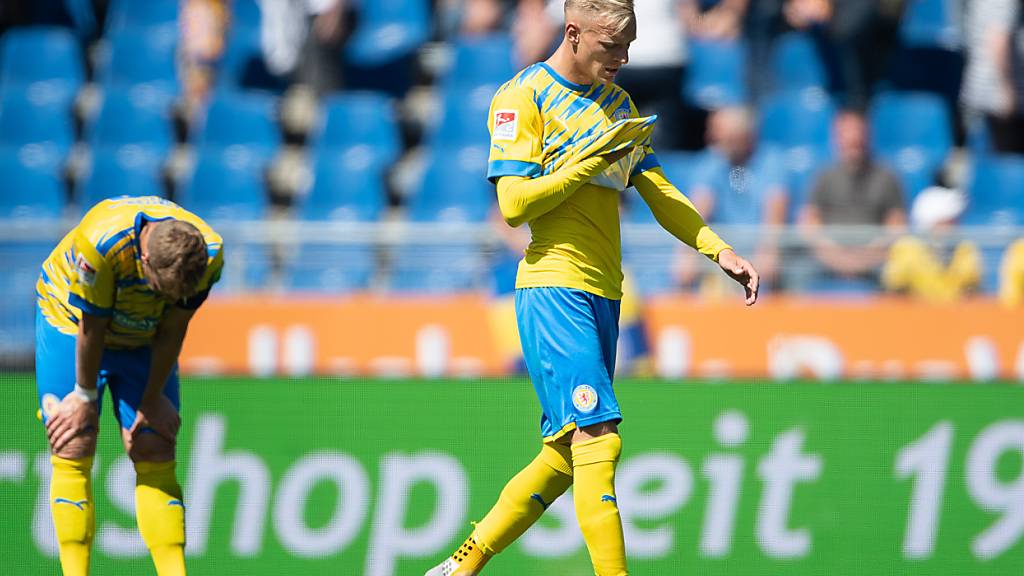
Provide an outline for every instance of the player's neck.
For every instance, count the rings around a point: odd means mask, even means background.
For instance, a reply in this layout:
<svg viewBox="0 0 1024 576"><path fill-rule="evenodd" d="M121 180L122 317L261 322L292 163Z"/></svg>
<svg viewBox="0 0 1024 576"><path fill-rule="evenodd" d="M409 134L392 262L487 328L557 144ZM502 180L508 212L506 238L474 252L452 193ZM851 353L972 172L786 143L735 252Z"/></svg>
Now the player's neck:
<svg viewBox="0 0 1024 576"><path fill-rule="evenodd" d="M567 41L563 41L559 47L545 63L560 76L569 82L582 85L590 85L594 83L593 79L588 76L585 72L578 69L571 46Z"/></svg>

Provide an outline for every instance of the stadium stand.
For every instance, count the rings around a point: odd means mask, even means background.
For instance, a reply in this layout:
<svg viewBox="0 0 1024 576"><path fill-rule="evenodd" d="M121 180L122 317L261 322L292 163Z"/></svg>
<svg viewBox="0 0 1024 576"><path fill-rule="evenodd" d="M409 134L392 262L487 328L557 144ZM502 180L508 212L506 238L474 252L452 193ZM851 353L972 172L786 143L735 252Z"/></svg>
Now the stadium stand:
<svg viewBox="0 0 1024 576"><path fill-rule="evenodd" d="M94 148L91 152L91 159L87 173L84 177L77 200L82 213L102 200L119 196L167 196L161 180L161 174L163 158L152 149L138 146L126 146L115 149L107 148Z"/></svg>

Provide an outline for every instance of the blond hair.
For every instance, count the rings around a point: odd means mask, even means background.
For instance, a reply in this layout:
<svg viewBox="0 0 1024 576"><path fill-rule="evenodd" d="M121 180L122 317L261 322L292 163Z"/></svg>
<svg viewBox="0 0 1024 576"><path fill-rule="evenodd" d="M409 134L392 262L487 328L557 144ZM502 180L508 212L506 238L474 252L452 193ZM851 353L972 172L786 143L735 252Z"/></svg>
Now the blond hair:
<svg viewBox="0 0 1024 576"><path fill-rule="evenodd" d="M167 220L149 224L152 228L147 241L147 248L149 265L161 287L183 297L192 295L206 271L208 258L207 246L202 234L193 224L180 220Z"/></svg>
<svg viewBox="0 0 1024 576"><path fill-rule="evenodd" d="M633 0L565 0L564 5L565 17L568 22L570 12L582 12L594 17L606 18L610 22L615 33L621 32L628 26L630 22L635 21L634 4Z"/></svg>

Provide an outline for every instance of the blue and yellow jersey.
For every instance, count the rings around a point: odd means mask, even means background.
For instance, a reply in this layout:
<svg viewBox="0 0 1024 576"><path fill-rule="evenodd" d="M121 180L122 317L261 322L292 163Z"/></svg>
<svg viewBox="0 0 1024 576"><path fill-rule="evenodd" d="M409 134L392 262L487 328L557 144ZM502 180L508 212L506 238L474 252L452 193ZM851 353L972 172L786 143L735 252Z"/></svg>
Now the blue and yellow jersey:
<svg viewBox="0 0 1024 576"><path fill-rule="evenodd" d="M620 299L622 282L619 213L620 194L634 174L660 166L647 140L629 141L630 132L649 131L654 118L637 119L637 110L626 92L614 84L579 85L569 82L544 63L537 63L523 70L498 90L491 103L489 127L491 134L488 177L493 183L503 176L538 177L554 173L589 156L613 151L618 140L630 145L641 142L631 153L593 178L557 207L530 222L532 240L519 267L516 287L563 287L580 289L606 298Z"/></svg>
<svg viewBox="0 0 1024 576"><path fill-rule="evenodd" d="M209 254L208 267L197 288L196 294L174 305L194 310L204 301L214 283L219 279L223 265L222 238L202 220L174 203L157 197L122 197L101 202L88 211L79 224L66 235L43 264L40 278L37 283L37 302L47 321L63 333L75 335L82 312L111 318L104 346L116 349L135 348L149 344L169 302L152 291L143 274L140 256L139 235L146 223L170 219L182 220L194 224L204 236Z"/></svg>

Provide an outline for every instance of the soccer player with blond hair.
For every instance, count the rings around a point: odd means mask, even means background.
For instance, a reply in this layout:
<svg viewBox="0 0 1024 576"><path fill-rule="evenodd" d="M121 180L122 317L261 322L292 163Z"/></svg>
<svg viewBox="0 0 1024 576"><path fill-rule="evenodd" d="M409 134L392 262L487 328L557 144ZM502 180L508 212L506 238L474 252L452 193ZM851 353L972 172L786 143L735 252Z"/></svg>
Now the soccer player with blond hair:
<svg viewBox="0 0 1024 576"><path fill-rule="evenodd" d="M137 473L135 496L137 524L160 576L185 575L184 551L185 535L183 495L175 474L175 443L180 424L177 361L190 319L207 297L223 266L222 239L203 220L172 203L156 197L122 198L100 201L61 241L44 263L37 285L36 372L41 416L51 448L52 468L50 502L63 573L68 576L88 575L95 521L91 477L103 393L109 389L125 447Z"/></svg>
<svg viewBox="0 0 1024 576"><path fill-rule="evenodd" d="M565 0L564 38L549 60L526 67L496 92L490 110L491 145L488 178L496 184L499 207L508 225L529 224L532 239L519 266L516 287L517 324L528 370L542 407L541 432L543 439L538 456L506 484L494 506L455 553L426 576L469 576L479 574L487 562L523 534L571 485L578 520L597 576L627 575L625 548L613 477L622 447L617 425L623 418L612 387L622 283L619 207L620 193L629 186L635 187L662 227L715 262L745 289L748 306L757 301L758 275L750 264L741 258L707 226L690 201L667 180L649 143L655 118L640 118L628 95L612 81L628 59L628 49L637 32L632 0Z"/></svg>

